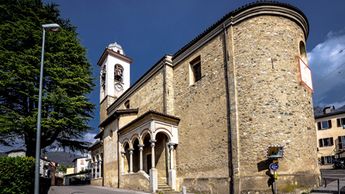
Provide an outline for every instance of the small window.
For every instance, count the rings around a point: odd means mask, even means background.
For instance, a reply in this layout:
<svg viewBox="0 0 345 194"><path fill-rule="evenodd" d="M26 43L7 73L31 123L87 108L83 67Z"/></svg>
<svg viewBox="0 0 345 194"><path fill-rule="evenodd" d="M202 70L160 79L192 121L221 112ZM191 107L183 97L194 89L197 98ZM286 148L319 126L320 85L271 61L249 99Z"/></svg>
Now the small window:
<svg viewBox="0 0 345 194"><path fill-rule="evenodd" d="M201 78L201 63L200 56L197 57L190 62L190 85L191 85L200 80Z"/></svg>
<svg viewBox="0 0 345 194"><path fill-rule="evenodd" d="M130 101L128 99L124 104L126 109L129 109L130 107Z"/></svg>
<svg viewBox="0 0 345 194"><path fill-rule="evenodd" d="M337 121L337 127L343 127L341 128L345 129L345 118L338 118Z"/></svg>
<svg viewBox="0 0 345 194"><path fill-rule="evenodd" d="M324 121L318 122L318 130L323 130L332 128L332 125L331 120L328 120Z"/></svg>
<svg viewBox="0 0 345 194"><path fill-rule="evenodd" d="M333 156L322 156L321 159L321 164L323 165L328 164L332 164L334 161L335 157Z"/></svg>
<svg viewBox="0 0 345 194"><path fill-rule="evenodd" d="M338 149L341 150L345 149L345 136L338 136Z"/></svg>
<svg viewBox="0 0 345 194"><path fill-rule="evenodd" d="M333 146L334 144L333 137L329 137L331 138L327 138L319 139L319 147L324 147Z"/></svg>
<svg viewBox="0 0 345 194"><path fill-rule="evenodd" d="M307 62L307 58L306 47L303 41L300 41L299 46L300 54L300 58L306 63L304 64L308 64Z"/></svg>

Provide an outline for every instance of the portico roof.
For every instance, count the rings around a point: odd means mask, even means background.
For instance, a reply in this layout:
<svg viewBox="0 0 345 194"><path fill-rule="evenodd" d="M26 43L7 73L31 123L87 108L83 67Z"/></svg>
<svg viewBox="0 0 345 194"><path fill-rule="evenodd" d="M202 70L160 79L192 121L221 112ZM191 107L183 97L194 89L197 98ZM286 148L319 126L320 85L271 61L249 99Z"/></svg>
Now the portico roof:
<svg viewBox="0 0 345 194"><path fill-rule="evenodd" d="M117 117L122 114L136 114L138 113L138 109L137 108L135 109L120 109L115 111L110 115L103 121L100 123L99 127L105 127L107 125L113 120Z"/></svg>
<svg viewBox="0 0 345 194"><path fill-rule="evenodd" d="M129 123L123 127L118 131L120 134L128 130L136 127L148 121L157 120L155 121L160 121L171 124L175 125L179 125L178 124L180 120L179 118L171 115L166 114L151 110L148 111L139 117Z"/></svg>

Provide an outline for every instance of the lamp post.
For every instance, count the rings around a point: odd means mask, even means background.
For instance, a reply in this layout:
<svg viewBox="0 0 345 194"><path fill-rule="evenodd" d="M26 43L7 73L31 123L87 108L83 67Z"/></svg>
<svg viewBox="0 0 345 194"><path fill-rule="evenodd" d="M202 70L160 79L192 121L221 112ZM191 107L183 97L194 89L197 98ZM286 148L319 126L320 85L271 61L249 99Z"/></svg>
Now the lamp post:
<svg viewBox="0 0 345 194"><path fill-rule="evenodd" d="M41 62L40 69L40 74L39 93L38 109L37 122L36 142L36 149L35 168L35 181L34 194L39 194L39 190L40 170L40 150L41 128L41 114L42 94L43 74L43 69L44 55L45 35L45 31L51 31L55 32L59 30L60 26L55 23L51 23L53 24L43 24L42 26L43 30L42 41Z"/></svg>

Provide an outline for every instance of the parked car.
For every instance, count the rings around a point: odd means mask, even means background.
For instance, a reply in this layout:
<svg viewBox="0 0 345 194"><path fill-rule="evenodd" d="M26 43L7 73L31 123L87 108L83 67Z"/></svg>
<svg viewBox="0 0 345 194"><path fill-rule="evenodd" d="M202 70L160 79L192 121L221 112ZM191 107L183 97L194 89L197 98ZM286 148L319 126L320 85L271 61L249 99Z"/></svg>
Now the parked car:
<svg viewBox="0 0 345 194"><path fill-rule="evenodd" d="M333 167L336 169L345 169L345 158L337 158L339 159L335 159L334 162Z"/></svg>

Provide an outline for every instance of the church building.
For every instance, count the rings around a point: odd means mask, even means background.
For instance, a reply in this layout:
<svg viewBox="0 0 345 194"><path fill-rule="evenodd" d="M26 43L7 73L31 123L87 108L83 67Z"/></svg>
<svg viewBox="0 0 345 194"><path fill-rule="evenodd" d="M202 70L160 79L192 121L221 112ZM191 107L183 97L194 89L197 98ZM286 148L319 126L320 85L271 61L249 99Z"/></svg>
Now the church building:
<svg viewBox="0 0 345 194"><path fill-rule="evenodd" d="M271 1L260 1L243 6L230 12L172 55L163 56L140 79L130 86L130 69L132 60L125 52L125 48L116 43L111 44L105 49L98 62L100 70L100 130L95 138L99 140L90 147L92 158L92 179L91 184L117 188L123 188L150 192L181 191L185 187L187 192L206 193L272 193L272 186L276 185L279 193L288 193L294 190L306 190L318 185L320 176L317 157L317 143L312 101L312 88L311 75L306 54L306 41L309 31L309 25L306 17L301 10L288 4Z"/></svg>

